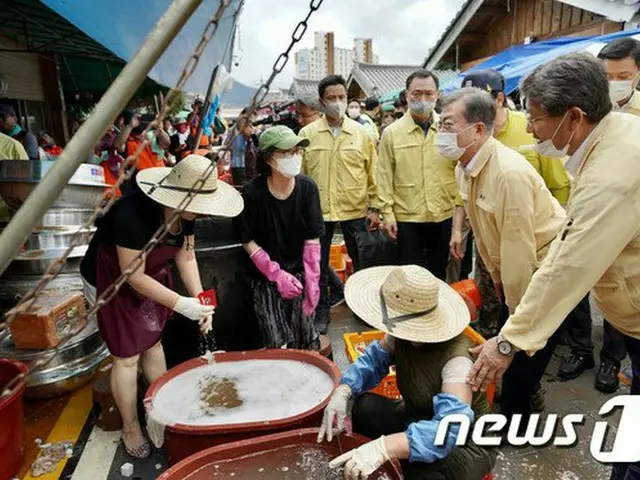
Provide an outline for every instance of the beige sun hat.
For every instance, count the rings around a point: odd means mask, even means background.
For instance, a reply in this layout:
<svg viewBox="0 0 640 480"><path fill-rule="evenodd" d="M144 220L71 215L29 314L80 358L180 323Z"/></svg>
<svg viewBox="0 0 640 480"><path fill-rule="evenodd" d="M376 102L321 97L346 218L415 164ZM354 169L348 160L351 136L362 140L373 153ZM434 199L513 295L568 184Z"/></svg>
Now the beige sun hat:
<svg viewBox="0 0 640 480"><path fill-rule="evenodd" d="M462 333L470 321L470 313L463 298L452 288L444 282L438 279L425 268L415 265L373 267L357 272L348 279L345 289L345 298L348 305L355 314L371 326L400 339L423 343L435 343L448 341Z"/></svg>
<svg viewBox="0 0 640 480"><path fill-rule="evenodd" d="M226 217L234 217L242 212L244 205L242 197L236 189L227 183L218 181L217 167L208 159L202 156L193 154L186 157L171 169L163 167L144 169L136 175L137 184L145 194L157 202L171 208L178 208L198 179L209 175L199 192L192 198L185 211L190 213Z"/></svg>

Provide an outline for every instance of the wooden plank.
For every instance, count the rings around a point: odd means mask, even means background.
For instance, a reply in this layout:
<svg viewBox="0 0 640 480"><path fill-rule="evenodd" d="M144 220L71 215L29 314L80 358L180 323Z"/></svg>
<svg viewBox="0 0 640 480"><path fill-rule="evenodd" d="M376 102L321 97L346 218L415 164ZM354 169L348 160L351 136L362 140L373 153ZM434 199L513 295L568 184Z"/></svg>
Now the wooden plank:
<svg viewBox="0 0 640 480"><path fill-rule="evenodd" d="M518 44L522 43L524 38L526 35L526 7L525 0L521 0L523 1L518 2L518 6L516 24L516 38L515 43Z"/></svg>
<svg viewBox="0 0 640 480"><path fill-rule="evenodd" d="M552 19L553 9L553 0L544 0L541 1L543 13L542 11L542 25L541 34L544 35L549 34L551 30Z"/></svg>
<svg viewBox="0 0 640 480"><path fill-rule="evenodd" d="M535 2L534 6L533 33L534 36L540 36L543 32L542 22L543 20L543 12L544 2L539 0Z"/></svg>
<svg viewBox="0 0 640 480"><path fill-rule="evenodd" d="M562 14L561 29L563 30L571 27L571 24L572 8L570 5L563 4L562 10Z"/></svg>
<svg viewBox="0 0 640 480"><path fill-rule="evenodd" d="M573 7L572 11L571 24L572 27L575 26L582 24L582 16L583 10L577 7Z"/></svg>
<svg viewBox="0 0 640 480"><path fill-rule="evenodd" d="M553 36L553 34L561 29L562 8L562 4L557 0L553 0L552 23L552 27L550 32Z"/></svg>
<svg viewBox="0 0 640 480"><path fill-rule="evenodd" d="M525 29L524 36L531 36L534 31L534 20L535 6L536 0L526 0L526 25Z"/></svg>

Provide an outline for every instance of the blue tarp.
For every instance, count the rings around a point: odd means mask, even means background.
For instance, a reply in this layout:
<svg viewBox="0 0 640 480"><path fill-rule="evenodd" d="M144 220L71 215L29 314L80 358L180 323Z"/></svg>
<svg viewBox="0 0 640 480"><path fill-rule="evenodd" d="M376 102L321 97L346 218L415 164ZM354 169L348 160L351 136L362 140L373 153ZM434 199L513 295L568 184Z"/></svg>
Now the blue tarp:
<svg viewBox="0 0 640 480"><path fill-rule="evenodd" d="M462 80L466 74L479 70L490 69L498 70L506 79L505 93L509 94L516 90L521 79L531 72L538 66L547 62L561 55L573 52L588 50L595 54L599 50L597 45L603 45L617 38L640 35L640 29L636 29L600 36L574 37L565 37L533 43L528 45L519 45L511 47L479 64L459 75L458 80L444 87L444 91L451 91L460 87Z"/></svg>
<svg viewBox="0 0 640 480"><path fill-rule="evenodd" d="M103 1L71 0L42 0L43 3L116 55L125 61L131 60L146 37L169 6L172 0L107 0ZM157 82L168 87L174 86L178 79L186 62L200 40L202 32L218 7L221 0L204 0L150 72L149 76ZM233 0L224 13L215 36L207 46L193 75L187 83L184 90L194 92L206 92L212 69L218 63L224 64L230 71L233 37L235 30L235 21L234 14L240 5L240 0Z"/></svg>

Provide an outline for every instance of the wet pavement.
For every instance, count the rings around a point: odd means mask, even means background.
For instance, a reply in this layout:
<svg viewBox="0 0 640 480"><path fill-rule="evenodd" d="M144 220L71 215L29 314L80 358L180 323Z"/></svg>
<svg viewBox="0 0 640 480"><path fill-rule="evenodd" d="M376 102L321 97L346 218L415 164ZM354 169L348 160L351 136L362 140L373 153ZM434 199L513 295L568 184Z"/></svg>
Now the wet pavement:
<svg viewBox="0 0 640 480"><path fill-rule="evenodd" d="M597 368L586 372L577 379L567 382L560 382L555 375L562 357L568 354L568 347L562 346L557 349L553 359L542 381L542 386L546 392L545 398L546 406L544 413L557 413L559 417L571 413L581 413L586 415L585 424L576 427L578 438L577 446L565 448L551 446L535 448L531 447L518 448L512 447L501 447L494 473L494 480L603 480L609 479L611 467L596 462L590 454L589 445L595 422L604 420L597 413L606 400L616 395L629 393L629 389L623 385L614 395L603 395L592 386ZM344 349L343 333L366 331L370 328L354 316L344 304L333 310L329 334L332 341L334 360L342 370L350 364ZM597 364L599 364L597 353L602 343L602 317L595 311L593 331ZM614 435L619 416L615 414L606 419L611 426L607 439L609 444Z"/></svg>

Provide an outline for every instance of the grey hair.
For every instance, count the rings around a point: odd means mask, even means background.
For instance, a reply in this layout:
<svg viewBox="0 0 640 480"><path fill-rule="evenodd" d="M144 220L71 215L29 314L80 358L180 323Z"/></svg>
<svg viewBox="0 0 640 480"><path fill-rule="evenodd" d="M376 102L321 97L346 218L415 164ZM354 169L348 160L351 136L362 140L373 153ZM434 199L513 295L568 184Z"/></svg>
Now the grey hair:
<svg viewBox="0 0 640 480"><path fill-rule="evenodd" d="M496 101L488 92L478 88L472 87L466 87L455 91L445 96L441 102L443 110L449 105L459 101L463 102L464 108L464 116L468 123L483 123L490 135L493 131L497 109Z"/></svg>
<svg viewBox="0 0 640 480"><path fill-rule="evenodd" d="M612 109L612 105L609 94L609 85L607 75L602 62L589 53L584 52L564 55L538 67L520 83L521 94L527 102L532 101L538 103L544 112L551 116L562 116L572 107L579 107L586 115L589 122L596 123L603 119Z"/></svg>
<svg viewBox="0 0 640 480"><path fill-rule="evenodd" d="M300 92L296 98L296 103L299 104L304 105L313 109L316 111L321 111L322 109L317 93L313 92Z"/></svg>

